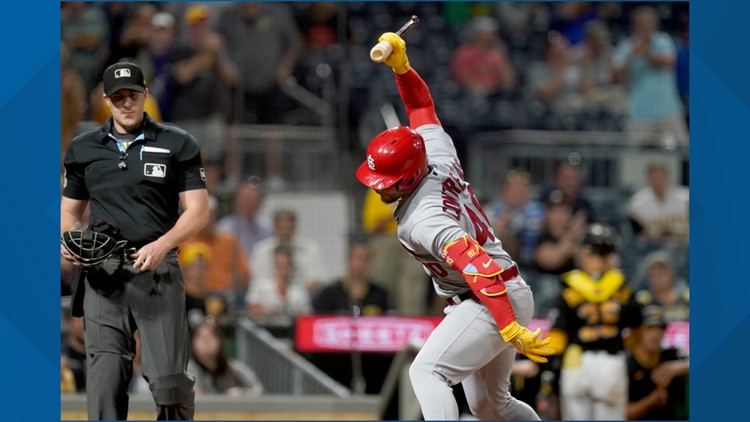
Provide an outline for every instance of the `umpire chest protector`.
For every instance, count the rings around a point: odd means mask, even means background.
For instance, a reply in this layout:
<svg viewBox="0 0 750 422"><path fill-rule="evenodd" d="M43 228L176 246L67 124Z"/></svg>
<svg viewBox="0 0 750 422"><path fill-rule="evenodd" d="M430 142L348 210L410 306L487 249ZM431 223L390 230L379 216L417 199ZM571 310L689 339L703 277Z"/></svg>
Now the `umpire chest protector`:
<svg viewBox="0 0 750 422"><path fill-rule="evenodd" d="M145 113L142 131L127 145L112 132L112 117L97 129L78 136L70 145L65 160L66 171L64 189L64 195L73 199L90 200L92 221L98 219L109 222L121 229L123 237L133 246L138 247L155 240L173 227L179 216L179 193L186 190L205 188L205 176L201 166L200 151L197 141L189 134L181 129L159 124Z"/></svg>

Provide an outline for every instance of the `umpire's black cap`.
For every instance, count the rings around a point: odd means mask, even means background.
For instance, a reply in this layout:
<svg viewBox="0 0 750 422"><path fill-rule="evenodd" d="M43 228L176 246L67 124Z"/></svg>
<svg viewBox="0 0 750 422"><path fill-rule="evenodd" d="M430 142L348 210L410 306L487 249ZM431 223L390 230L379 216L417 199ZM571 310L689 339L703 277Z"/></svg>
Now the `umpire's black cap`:
<svg viewBox="0 0 750 422"><path fill-rule="evenodd" d="M103 87L105 95L109 97L119 90L124 89L128 89L140 92L144 92L146 87L144 75L140 67L134 63L130 62L119 62L111 65L105 69L103 77Z"/></svg>

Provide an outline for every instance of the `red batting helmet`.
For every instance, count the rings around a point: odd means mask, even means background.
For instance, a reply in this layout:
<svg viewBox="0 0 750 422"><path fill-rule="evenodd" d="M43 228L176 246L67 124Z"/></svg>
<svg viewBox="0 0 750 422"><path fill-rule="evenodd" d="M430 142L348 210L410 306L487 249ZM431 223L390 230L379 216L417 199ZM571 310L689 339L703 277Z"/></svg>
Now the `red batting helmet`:
<svg viewBox="0 0 750 422"><path fill-rule="evenodd" d="M408 192L414 189L424 176L427 168L427 159L424 142L421 135L409 127L400 126L395 128L388 129L382 132L373 139L367 149L367 158L359 167L356 173L358 180L365 185L376 190L385 189L398 183L398 192Z"/></svg>

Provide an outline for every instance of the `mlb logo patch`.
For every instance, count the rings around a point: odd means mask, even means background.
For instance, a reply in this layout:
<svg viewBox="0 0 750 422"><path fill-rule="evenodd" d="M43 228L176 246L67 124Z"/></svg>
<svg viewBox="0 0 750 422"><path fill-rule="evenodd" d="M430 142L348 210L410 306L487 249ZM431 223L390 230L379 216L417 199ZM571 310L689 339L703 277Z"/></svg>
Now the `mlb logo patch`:
<svg viewBox="0 0 750 422"><path fill-rule="evenodd" d="M166 177L166 164L146 163L144 166L144 175L149 177L153 177L162 178Z"/></svg>
<svg viewBox="0 0 750 422"><path fill-rule="evenodd" d="M123 69L116 69L114 73L114 77L117 78L130 77L131 75L130 69L126 68L121 68Z"/></svg>

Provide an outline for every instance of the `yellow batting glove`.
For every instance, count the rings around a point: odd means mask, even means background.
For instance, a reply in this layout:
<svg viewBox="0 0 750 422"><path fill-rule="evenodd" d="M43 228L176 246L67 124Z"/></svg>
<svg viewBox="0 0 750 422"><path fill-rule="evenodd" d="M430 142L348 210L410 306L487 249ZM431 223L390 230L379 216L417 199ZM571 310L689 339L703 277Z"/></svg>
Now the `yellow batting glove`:
<svg viewBox="0 0 750 422"><path fill-rule="evenodd" d="M401 74L405 73L411 68L406 53L406 47L405 42L398 34L391 32L386 32L379 37L378 41L387 41L392 45L393 49L391 53L383 62L392 68L396 74Z"/></svg>
<svg viewBox="0 0 750 422"><path fill-rule="evenodd" d="M543 356L548 356L555 353L554 349L547 347L551 340L549 337L541 340L539 338L542 330L538 329L532 333L527 328L520 325L514 321L500 331L502 336L505 341L511 344L524 355L534 362L539 363L546 363L547 359Z"/></svg>

